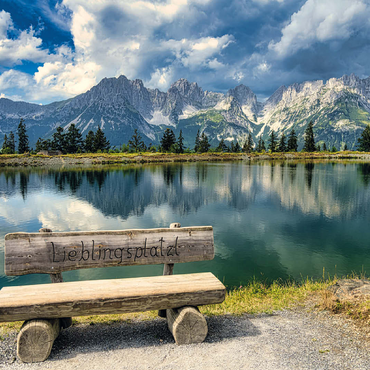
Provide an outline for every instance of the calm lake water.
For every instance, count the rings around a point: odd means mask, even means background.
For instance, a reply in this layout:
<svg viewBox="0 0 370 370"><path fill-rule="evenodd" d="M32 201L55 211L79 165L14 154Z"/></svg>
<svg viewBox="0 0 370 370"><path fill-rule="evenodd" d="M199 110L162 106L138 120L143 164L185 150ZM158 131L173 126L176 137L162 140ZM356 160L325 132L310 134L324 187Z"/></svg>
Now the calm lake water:
<svg viewBox="0 0 370 370"><path fill-rule="evenodd" d="M174 265L176 273L211 271L230 287L245 283L253 277L264 280L310 277L321 277L323 272L340 275L370 270L370 164L355 162L318 162L265 162L255 163L243 162L176 164L112 167L68 170L46 169L0 169L0 286L42 283L49 282L48 275L31 275L19 277L5 277L4 272L4 235L11 232L35 232L43 226L56 231L119 230L117 229L168 227L172 222L180 222L182 226L213 225L215 241L215 260ZM164 267L158 265L79 270L64 273L65 280L90 279L159 275Z"/></svg>

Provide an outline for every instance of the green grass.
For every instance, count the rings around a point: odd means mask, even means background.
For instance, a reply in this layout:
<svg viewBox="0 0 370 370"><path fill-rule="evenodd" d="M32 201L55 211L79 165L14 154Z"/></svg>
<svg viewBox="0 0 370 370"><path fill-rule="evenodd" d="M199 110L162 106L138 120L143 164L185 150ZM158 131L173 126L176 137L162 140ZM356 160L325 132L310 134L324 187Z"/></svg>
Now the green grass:
<svg viewBox="0 0 370 370"><path fill-rule="evenodd" d="M316 282L308 279L300 284L292 282L281 282L277 281L270 284L255 281L255 280L244 286L230 290L227 294L225 301L221 304L204 306L200 307L200 311L208 316L229 315L239 316L245 314L271 313L274 311L292 307L302 303L314 294L322 293L330 283L330 280ZM83 324L88 325L105 324L110 325L121 322L131 323L140 320L150 320L157 317L157 311L151 311L147 312L143 312L124 314L101 315L77 317L73 318L73 325L78 325ZM3 337L8 333L15 330L19 331L22 322L0 323L0 336Z"/></svg>

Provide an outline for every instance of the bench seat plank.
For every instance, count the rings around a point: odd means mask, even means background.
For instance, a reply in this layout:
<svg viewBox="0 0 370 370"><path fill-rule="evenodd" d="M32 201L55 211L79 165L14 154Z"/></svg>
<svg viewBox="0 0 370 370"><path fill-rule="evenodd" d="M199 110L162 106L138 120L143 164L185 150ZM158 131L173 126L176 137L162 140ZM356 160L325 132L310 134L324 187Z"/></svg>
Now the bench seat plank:
<svg viewBox="0 0 370 370"><path fill-rule="evenodd" d="M5 287L0 290L0 322L6 322L42 318L47 319L100 314L123 313L174 308L189 305L194 306L220 303L224 301L226 289L222 283L211 273L196 273L198 274L173 275L137 278L84 281L10 287Z"/></svg>

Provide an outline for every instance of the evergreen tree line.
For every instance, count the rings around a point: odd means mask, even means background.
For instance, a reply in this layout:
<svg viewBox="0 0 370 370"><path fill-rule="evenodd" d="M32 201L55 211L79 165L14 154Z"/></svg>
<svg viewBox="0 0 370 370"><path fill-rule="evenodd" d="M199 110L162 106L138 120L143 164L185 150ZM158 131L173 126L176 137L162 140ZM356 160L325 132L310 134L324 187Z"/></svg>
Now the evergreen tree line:
<svg viewBox="0 0 370 370"><path fill-rule="evenodd" d="M95 134L91 129L84 139L79 129L74 124L70 124L66 133L62 127L57 127L56 132L53 134L51 139L38 139L36 145L36 152L45 151L59 151L65 154L84 153L108 152L110 148L110 144L101 128L99 126Z"/></svg>
<svg viewBox="0 0 370 370"><path fill-rule="evenodd" d="M184 138L181 129L177 139L172 129L166 128L160 141L158 148L150 143L147 147L137 129L135 129L133 134L127 145L123 144L120 150L116 149L115 152L142 152L149 151L153 152L190 153L193 151L197 153L204 153L210 151L239 153L241 152L250 153L254 151L259 152L266 151L266 146L264 141L260 135L256 146L249 132L242 146L237 142L231 142L229 147L222 138L216 148L212 149L207 136L204 131L200 135L200 130L197 131L194 144L194 148L187 148L184 144ZM74 124L70 124L66 132L61 126L57 128L51 139L43 139L39 138L36 144L35 152L55 150L64 154L71 153L81 153L108 152L111 146L104 133L99 126L95 134L91 129L84 139L80 131ZM293 128L287 137L283 131L279 140L273 129L270 133L268 141L267 150L271 152L298 152L298 143L297 136ZM304 145L302 150L306 152L327 151L337 152L337 148L334 146L328 150L325 142L321 146L315 144L312 120L306 127L304 138ZM24 120L21 119L16 132L18 139L18 148L17 152L20 154L30 152L29 141ZM16 142L14 133L11 131L9 135L5 135L1 151L2 154L12 154L16 153ZM363 151L370 152L370 124L364 130L358 140L358 150ZM345 145L344 150L348 150L347 145Z"/></svg>
<svg viewBox="0 0 370 370"><path fill-rule="evenodd" d="M36 143L35 151L29 149L29 141L24 121L22 118L17 129L18 141L18 148L17 152L21 154L29 152L54 151L59 151L65 154L72 153L84 153L107 152L110 148L110 144L100 126L99 126L95 134L91 129L84 140L79 129L73 124L71 124L65 133L63 127L57 127L56 132L53 134L51 139L43 139L39 138ZM3 154L15 154L16 150L15 137L13 132L9 132L9 137L5 134L1 152Z"/></svg>

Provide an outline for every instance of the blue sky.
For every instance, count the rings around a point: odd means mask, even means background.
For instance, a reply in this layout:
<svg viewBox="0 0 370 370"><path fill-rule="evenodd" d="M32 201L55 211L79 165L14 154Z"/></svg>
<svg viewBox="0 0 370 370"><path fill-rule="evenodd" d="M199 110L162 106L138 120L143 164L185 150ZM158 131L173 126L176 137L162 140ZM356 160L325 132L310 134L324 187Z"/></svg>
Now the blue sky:
<svg viewBox="0 0 370 370"><path fill-rule="evenodd" d="M261 100L269 96L280 86L308 80L327 79L353 73L363 78L368 77L370 73L370 0L0 0L0 96L43 104L72 97L86 91L105 77L116 77L123 74L131 79L140 78L146 86L166 91L173 82L180 78L196 81L203 89L223 92L242 83L250 87Z"/></svg>

